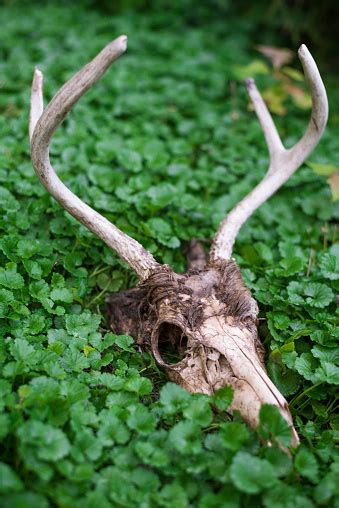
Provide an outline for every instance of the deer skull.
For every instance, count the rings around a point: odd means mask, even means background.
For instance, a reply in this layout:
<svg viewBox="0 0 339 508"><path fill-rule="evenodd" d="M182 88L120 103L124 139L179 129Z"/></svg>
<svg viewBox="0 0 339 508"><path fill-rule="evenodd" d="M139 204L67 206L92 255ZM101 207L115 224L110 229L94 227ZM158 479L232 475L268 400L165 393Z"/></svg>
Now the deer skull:
<svg viewBox="0 0 339 508"><path fill-rule="evenodd" d="M287 402L274 385L266 373L263 358L264 352L257 333L257 320L258 308L256 302L245 287L238 267L232 259L201 270L192 270L183 275L175 274L168 266L154 272L137 290L130 290L134 295L130 298L125 294L125 306L117 293L108 297L108 303L112 329L117 333L126 333L134 336L139 344L148 346L157 362L167 373L169 378L192 393L205 393L211 395L217 390L229 384L234 388L234 398L230 410L238 410L252 428L258 425L260 407L264 402L275 405L293 430L293 443L298 444L298 437L294 429ZM136 313L139 317L139 325L135 329Z"/></svg>
<svg viewBox="0 0 339 508"><path fill-rule="evenodd" d="M269 112L252 79L247 81L247 87L266 140L270 157L270 165L261 182L226 215L213 241L208 260L201 259L193 263L186 274L176 274L167 265L160 265L148 251L73 194L58 178L49 160L49 146L54 132L81 96L100 78L110 65L126 50L127 36L121 36L103 49L97 56L66 83L43 111L42 75L36 68L33 79L29 128L32 164L43 185L66 210L99 237L136 271L140 282L137 288L110 296L108 302L112 327L118 333L127 333L150 348L156 360L167 372L170 378L190 391L210 394L227 384L233 385L235 393L231 410L237 409L251 426L257 426L260 406L263 402L275 405L292 428L294 444L299 442L286 401L267 376L264 365L262 347L258 338L256 323L258 310L257 304L245 287L239 270L232 258L232 249L239 229L258 207L283 185L305 160L317 144L326 126L328 111L326 92L315 62L305 46L300 46L299 55L312 94L312 115L306 132L294 147L285 150ZM168 358L168 349L173 349L179 358L172 362Z"/></svg>

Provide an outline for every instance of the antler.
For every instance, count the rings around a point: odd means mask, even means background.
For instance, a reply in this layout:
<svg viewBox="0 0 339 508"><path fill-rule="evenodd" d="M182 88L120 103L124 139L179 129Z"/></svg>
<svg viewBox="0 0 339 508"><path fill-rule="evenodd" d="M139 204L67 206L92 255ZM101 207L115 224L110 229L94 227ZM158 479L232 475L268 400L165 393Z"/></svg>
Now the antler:
<svg viewBox="0 0 339 508"><path fill-rule="evenodd" d="M34 168L42 183L50 194L72 215L101 239L135 270L141 281L146 279L154 268L159 266L151 254L147 251L135 240L124 233L97 212L83 202L66 187L57 176L49 160L49 148L53 134L77 101L104 73L108 68L119 56L125 52L127 45L127 36L121 36L109 44L89 63L61 87L43 112L43 75L39 70L35 69L32 86L29 132L31 147L31 157Z"/></svg>
<svg viewBox="0 0 339 508"><path fill-rule="evenodd" d="M260 206L276 192L292 175L302 164L320 140L326 125L328 116L328 104L326 91L316 64L313 58L305 45L301 45L298 55L303 67L305 76L310 88L312 99L312 114L307 130L298 143L289 149L285 149L282 143L271 116L252 78L246 81L246 86L262 128L269 151L270 163L267 173L259 184L229 212L220 225L211 247L210 256L211 261L222 259L226 260L231 258L233 245L240 228L255 211Z"/></svg>

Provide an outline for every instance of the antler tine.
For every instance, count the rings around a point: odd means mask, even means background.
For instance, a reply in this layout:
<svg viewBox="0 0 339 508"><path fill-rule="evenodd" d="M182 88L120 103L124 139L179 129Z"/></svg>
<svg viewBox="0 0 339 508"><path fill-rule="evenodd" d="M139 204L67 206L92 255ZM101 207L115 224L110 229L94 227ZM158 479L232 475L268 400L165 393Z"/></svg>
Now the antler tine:
<svg viewBox="0 0 339 508"><path fill-rule="evenodd" d="M284 150L284 147L281 140L273 120L265 103L261 95L256 86L255 82L251 77L245 81L247 90L258 118L264 134L270 157L271 162L270 165L274 162L275 157Z"/></svg>
<svg viewBox="0 0 339 508"><path fill-rule="evenodd" d="M33 76L32 86L31 93L31 99L29 121L29 138L31 143L36 125L43 112L43 75L39 69L35 68Z"/></svg>
<svg viewBox="0 0 339 508"><path fill-rule="evenodd" d="M105 47L95 58L64 84L51 101L43 113L43 97L42 93L43 75L39 70L35 69L32 86L29 132L31 144L31 157L34 168L40 180L50 194L73 216L100 238L134 269L141 280L145 280L153 269L159 266L151 254L147 251L135 240L124 233L97 212L83 202L64 185L56 174L49 160L49 148L53 134L77 101L104 73L112 63L127 49L127 36L120 36Z"/></svg>
<svg viewBox="0 0 339 508"><path fill-rule="evenodd" d="M221 259L226 260L231 258L233 246L237 235L242 225L254 212L260 206L278 190L302 164L317 144L323 133L328 119L328 102L325 88L315 62L306 46L302 45L298 52L310 90L312 99L312 110L310 122L302 138L291 149L285 149L281 141L271 116L263 100L252 79L247 80L246 85L264 134L270 155L270 163L267 173L259 184L230 211L219 227L210 251L210 258L211 262Z"/></svg>
<svg viewBox="0 0 339 508"><path fill-rule="evenodd" d="M304 135L296 145L287 151L290 158L290 165L297 168L302 164L318 143L325 129L327 122L329 109L327 96L325 87L316 64L306 45L302 44L298 51L298 55L303 67L304 73L310 89L312 100L312 110L310 122Z"/></svg>

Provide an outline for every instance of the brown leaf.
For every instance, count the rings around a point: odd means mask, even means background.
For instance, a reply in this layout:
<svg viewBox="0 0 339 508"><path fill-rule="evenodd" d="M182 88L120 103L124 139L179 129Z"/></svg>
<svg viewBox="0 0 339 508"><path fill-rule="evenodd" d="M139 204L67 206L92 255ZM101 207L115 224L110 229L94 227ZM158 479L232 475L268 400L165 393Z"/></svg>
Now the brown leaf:
<svg viewBox="0 0 339 508"><path fill-rule="evenodd" d="M294 102L299 108L304 109L310 109L312 105L312 102L310 94L299 87L291 83L286 83L285 82L284 87L287 92L292 98Z"/></svg>
<svg viewBox="0 0 339 508"><path fill-rule="evenodd" d="M262 45L256 45L256 49L270 60L271 60L274 69L280 69L284 65L290 62L294 58L294 54L291 50L284 48L278 48L270 46Z"/></svg>

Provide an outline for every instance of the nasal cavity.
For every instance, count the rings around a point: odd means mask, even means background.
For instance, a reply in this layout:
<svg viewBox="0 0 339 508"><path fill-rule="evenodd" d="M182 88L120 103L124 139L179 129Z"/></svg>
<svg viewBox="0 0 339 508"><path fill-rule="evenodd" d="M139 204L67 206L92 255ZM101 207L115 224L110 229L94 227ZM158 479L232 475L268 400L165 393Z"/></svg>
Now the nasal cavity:
<svg viewBox="0 0 339 508"><path fill-rule="evenodd" d="M177 325L172 323L166 322L162 322L158 329L158 350L163 361L167 364L175 364L181 361L185 355L187 348L187 337L182 329Z"/></svg>

